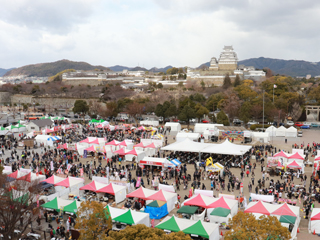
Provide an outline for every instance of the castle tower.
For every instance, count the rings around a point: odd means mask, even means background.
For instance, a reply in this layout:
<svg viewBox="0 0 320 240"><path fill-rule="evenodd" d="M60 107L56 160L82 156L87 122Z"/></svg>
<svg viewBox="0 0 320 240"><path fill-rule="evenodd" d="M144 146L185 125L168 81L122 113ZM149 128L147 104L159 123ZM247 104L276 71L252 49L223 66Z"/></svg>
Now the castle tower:
<svg viewBox="0 0 320 240"><path fill-rule="evenodd" d="M218 69L218 63L216 58L214 57L212 57L210 63L209 70L213 71L217 71Z"/></svg>
<svg viewBox="0 0 320 240"><path fill-rule="evenodd" d="M219 70L225 71L225 70L229 71L233 71L237 69L237 64L238 60L237 55L234 51L232 46L224 46L223 50L220 55L220 57L218 63Z"/></svg>

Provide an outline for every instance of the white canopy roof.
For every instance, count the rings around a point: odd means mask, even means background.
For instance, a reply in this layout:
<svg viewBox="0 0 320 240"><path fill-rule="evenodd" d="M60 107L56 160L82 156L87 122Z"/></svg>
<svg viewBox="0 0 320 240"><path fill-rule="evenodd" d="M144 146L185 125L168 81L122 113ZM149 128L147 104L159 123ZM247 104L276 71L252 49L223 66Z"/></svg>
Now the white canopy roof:
<svg viewBox="0 0 320 240"><path fill-rule="evenodd" d="M201 152L208 153L220 154L231 155L242 155L244 154L252 148L252 146L248 145L242 145L234 144L230 142L227 140L226 139L223 143L219 144L211 144L202 150Z"/></svg>
<svg viewBox="0 0 320 240"><path fill-rule="evenodd" d="M187 138L183 141L174 143L161 148L161 150L179 151L186 152L201 152L201 150L210 145L212 145L211 144L195 142Z"/></svg>

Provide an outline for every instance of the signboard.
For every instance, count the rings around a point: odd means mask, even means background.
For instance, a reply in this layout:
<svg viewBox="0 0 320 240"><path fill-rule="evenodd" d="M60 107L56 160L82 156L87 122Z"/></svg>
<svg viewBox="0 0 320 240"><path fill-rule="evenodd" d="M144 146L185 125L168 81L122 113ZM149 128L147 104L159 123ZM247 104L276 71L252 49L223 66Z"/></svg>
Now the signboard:
<svg viewBox="0 0 320 240"><path fill-rule="evenodd" d="M25 146L24 145L24 141L20 141L19 143L18 141L18 146L21 147Z"/></svg>
<svg viewBox="0 0 320 240"><path fill-rule="evenodd" d="M220 168L213 166L207 166L206 169L206 171L217 172L221 170Z"/></svg>
<svg viewBox="0 0 320 240"><path fill-rule="evenodd" d="M162 163L160 162L149 161L145 161L141 160L140 163L142 165L147 165L158 166L162 166Z"/></svg>
<svg viewBox="0 0 320 240"><path fill-rule="evenodd" d="M239 141L243 141L244 137L244 132L242 131L237 131L229 130L231 131L227 131L221 132L221 138L224 139L229 139L229 138Z"/></svg>

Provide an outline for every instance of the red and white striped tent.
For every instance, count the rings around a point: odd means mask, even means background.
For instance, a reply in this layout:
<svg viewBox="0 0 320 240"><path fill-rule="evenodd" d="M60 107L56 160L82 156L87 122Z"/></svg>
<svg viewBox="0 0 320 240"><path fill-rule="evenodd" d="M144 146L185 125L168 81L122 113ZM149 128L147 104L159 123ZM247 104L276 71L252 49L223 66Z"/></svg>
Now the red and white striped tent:
<svg viewBox="0 0 320 240"><path fill-rule="evenodd" d="M65 178L56 176L54 175L52 175L52 176L42 181L43 182L50 183L48 184L53 184L53 185L58 183L64 180L65 180Z"/></svg>
<svg viewBox="0 0 320 240"><path fill-rule="evenodd" d="M291 163L287 165L287 168L298 169L302 169L302 165L299 164L295 161L291 162Z"/></svg>
<svg viewBox="0 0 320 240"><path fill-rule="evenodd" d="M126 195L127 198L131 197L134 198L140 198L146 200L148 200L149 197L155 193L155 191L153 190L147 189L143 187L141 187L136 190Z"/></svg>
<svg viewBox="0 0 320 240"><path fill-rule="evenodd" d="M84 183L84 179L82 178L70 177L69 175L69 177L60 182L55 184L55 186L60 186L68 188L71 187L82 184Z"/></svg>

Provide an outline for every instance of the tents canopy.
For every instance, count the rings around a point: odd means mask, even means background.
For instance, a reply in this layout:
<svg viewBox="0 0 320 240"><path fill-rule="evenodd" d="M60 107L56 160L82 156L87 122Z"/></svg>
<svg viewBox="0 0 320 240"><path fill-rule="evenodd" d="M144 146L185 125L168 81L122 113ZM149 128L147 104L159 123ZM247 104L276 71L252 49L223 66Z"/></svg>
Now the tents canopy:
<svg viewBox="0 0 320 240"><path fill-rule="evenodd" d="M178 132L176 136L176 141L179 142L185 140L187 138L193 141L194 140L198 140L200 137L200 133L185 132L181 131L183 132Z"/></svg>
<svg viewBox="0 0 320 240"><path fill-rule="evenodd" d="M96 192L101 193L107 193L111 194L115 196L115 202L118 203L124 201L126 197L126 186L123 186L112 183L109 184L97 190Z"/></svg>
<svg viewBox="0 0 320 240"><path fill-rule="evenodd" d="M222 207L218 207L214 209L210 214L211 215L222 217L227 217L231 212L230 210Z"/></svg>
<svg viewBox="0 0 320 240"><path fill-rule="evenodd" d="M52 176L42 181L43 182L45 182L51 184L55 184L60 182L66 179L61 177L60 177L53 175Z"/></svg>
<svg viewBox="0 0 320 240"><path fill-rule="evenodd" d="M66 206L72 203L74 201L70 200L67 200L56 197L56 198L53 199L53 200L42 205L40 205L44 208L51 209L58 211L59 213L61 208Z"/></svg>
<svg viewBox="0 0 320 240"><path fill-rule="evenodd" d="M62 186L68 188L76 185L82 183L84 183L84 179L82 178L70 177L69 175L69 177L60 182L54 185L57 186Z"/></svg>
<svg viewBox="0 0 320 240"><path fill-rule="evenodd" d="M231 143L230 141L226 139L223 143L219 144L211 144L205 148L201 150L201 152L208 153L220 154L231 155L243 155L252 148L252 146L244 145L240 145Z"/></svg>
<svg viewBox="0 0 320 240"><path fill-rule="evenodd" d="M195 212L199 209L198 208L197 206L190 206L184 205L186 206L182 206L177 212L178 213L183 213L192 215L196 213Z"/></svg>
<svg viewBox="0 0 320 240"><path fill-rule="evenodd" d="M146 200L148 200L148 196L149 197L155 193L156 191L148 189L141 187L136 190L126 195L127 198L131 197L134 198L140 198Z"/></svg>
<svg viewBox="0 0 320 240"><path fill-rule="evenodd" d="M144 224L148 226L150 225L150 221L149 214L140 212L133 211L130 209L127 211L126 211L122 214L112 219L113 220L117 222L125 223L129 225L134 225L143 223ZM149 225L146 224L149 223Z"/></svg>
<svg viewBox="0 0 320 240"><path fill-rule="evenodd" d="M297 218L298 217L287 215L282 215L281 217L280 215L279 221L282 223L295 224L295 222Z"/></svg>
<svg viewBox="0 0 320 240"><path fill-rule="evenodd" d="M280 126L276 131L276 136L279 137L285 137L285 134L287 130L284 126Z"/></svg>
<svg viewBox="0 0 320 240"><path fill-rule="evenodd" d="M171 129L171 131L175 131L176 132L181 131L181 124L176 122L166 122L165 124L165 128L170 127Z"/></svg>
<svg viewBox="0 0 320 240"><path fill-rule="evenodd" d="M293 159L304 160L304 157L303 157L297 152L293 154L289 156L288 155L288 159Z"/></svg>
<svg viewBox="0 0 320 240"><path fill-rule="evenodd" d="M265 131L265 132L269 133L269 135L270 137L275 136L276 136L276 130L277 128L273 126L268 127Z"/></svg>
<svg viewBox="0 0 320 240"><path fill-rule="evenodd" d="M71 214L76 214L79 207L80 207L81 203L81 202L74 200L76 201L74 201L71 203L65 206L63 209L64 212L73 213Z"/></svg>
<svg viewBox="0 0 320 240"><path fill-rule="evenodd" d="M277 153L272 157L281 157L288 158L288 154L282 151Z"/></svg>
<svg viewBox="0 0 320 240"><path fill-rule="evenodd" d="M161 207L165 204L167 203L165 201L155 200L150 203L146 205L148 206L151 207Z"/></svg>
<svg viewBox="0 0 320 240"><path fill-rule="evenodd" d="M86 185L81 187L79 190L87 190L91 191L96 192L102 188L105 188L103 187L107 186L107 184L101 183L93 180L92 182Z"/></svg>
<svg viewBox="0 0 320 240"><path fill-rule="evenodd" d="M295 161L291 162L291 163L287 165L287 169L288 168L302 169L302 166Z"/></svg>
<svg viewBox="0 0 320 240"><path fill-rule="evenodd" d="M286 128L285 136L288 137L297 137L297 129L294 127L293 126L289 127L287 130Z"/></svg>
<svg viewBox="0 0 320 240"><path fill-rule="evenodd" d="M208 146L213 145L211 144L204 143L194 142L188 138L180 142L176 142L161 148L161 150L177 151L188 152L201 152L201 150Z"/></svg>

